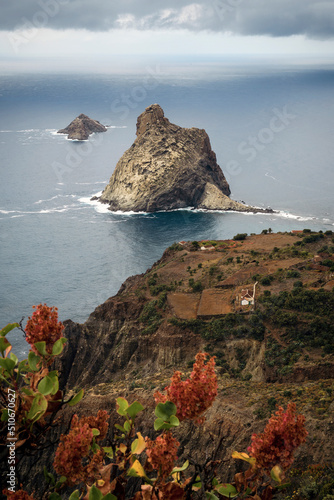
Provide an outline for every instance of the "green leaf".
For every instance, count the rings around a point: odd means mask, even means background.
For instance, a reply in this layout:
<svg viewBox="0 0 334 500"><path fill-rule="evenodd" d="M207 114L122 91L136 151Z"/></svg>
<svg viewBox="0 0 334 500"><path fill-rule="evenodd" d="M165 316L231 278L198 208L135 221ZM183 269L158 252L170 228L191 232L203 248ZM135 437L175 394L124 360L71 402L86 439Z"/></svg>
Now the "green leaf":
<svg viewBox="0 0 334 500"><path fill-rule="evenodd" d="M176 416L172 415L169 420L169 422L171 426L176 427L180 425L179 419Z"/></svg>
<svg viewBox="0 0 334 500"><path fill-rule="evenodd" d="M4 353L6 349L10 346L11 346L10 342L4 337L0 337L0 349L1 353Z"/></svg>
<svg viewBox="0 0 334 500"><path fill-rule="evenodd" d="M54 477L53 474L49 473L46 467L47 466L44 466L43 471L44 477L48 484L53 478L53 482L54 481Z"/></svg>
<svg viewBox="0 0 334 500"><path fill-rule="evenodd" d="M1 419L2 422L4 422L8 421L9 417L8 413L8 409L6 408L2 410Z"/></svg>
<svg viewBox="0 0 334 500"><path fill-rule="evenodd" d="M229 484L220 484L215 487L215 490L220 494L228 498L234 498L234 497L238 496L238 492L236 488L233 485Z"/></svg>
<svg viewBox="0 0 334 500"><path fill-rule="evenodd" d="M278 491L286 489L286 488L291 486L291 482L286 483L280 484L280 485L275 487L275 492L276 490Z"/></svg>
<svg viewBox="0 0 334 500"><path fill-rule="evenodd" d="M116 401L118 406L117 411L118 414L122 416L126 416L127 414L127 410L129 406L127 401L125 398L121 397L120 397L116 399Z"/></svg>
<svg viewBox="0 0 334 500"><path fill-rule="evenodd" d="M23 360L19 363L18 368L18 373L26 372L30 370L29 369L28 365L27 360Z"/></svg>
<svg viewBox="0 0 334 500"><path fill-rule="evenodd" d="M119 424L116 424L114 425L116 429L120 430L122 433L126 434L126 431L124 427Z"/></svg>
<svg viewBox="0 0 334 500"><path fill-rule="evenodd" d="M173 427L177 427L179 425L179 421L177 417L176 418L176 413L177 409L174 403L168 401L165 403L160 403L156 406L155 410L155 414L158 418L155 420L154 425L155 430L164 430L169 429Z"/></svg>
<svg viewBox="0 0 334 500"><path fill-rule="evenodd" d="M99 436L100 434L100 433L99 429L95 428L93 428L92 431L93 436Z"/></svg>
<svg viewBox="0 0 334 500"><path fill-rule="evenodd" d="M84 390L82 388L71 400L66 403L70 406L73 406L80 402L84 394Z"/></svg>
<svg viewBox="0 0 334 500"><path fill-rule="evenodd" d="M59 381L57 376L57 379L53 381L53 388L51 392L52 396L58 392L59 390Z"/></svg>
<svg viewBox="0 0 334 500"><path fill-rule="evenodd" d="M127 421L125 421L124 426L125 432L128 433L131 431L131 426L129 422Z"/></svg>
<svg viewBox="0 0 334 500"><path fill-rule="evenodd" d="M52 378L48 375L47 375L39 382L38 387L38 391L45 396L50 394L52 391L54 386Z"/></svg>
<svg viewBox="0 0 334 500"><path fill-rule="evenodd" d="M64 346L67 340L66 338L62 337L56 341L52 348L52 355L55 356L56 356L62 353Z"/></svg>
<svg viewBox="0 0 334 500"><path fill-rule="evenodd" d="M0 366L2 367L9 372L11 372L14 368L16 364L14 360L7 358L0 358Z"/></svg>
<svg viewBox="0 0 334 500"><path fill-rule="evenodd" d="M34 344L34 345L37 350L41 355L46 356L48 354L46 350L46 343L45 341L41 341Z"/></svg>
<svg viewBox="0 0 334 500"><path fill-rule="evenodd" d="M158 403L158 404L155 409L155 413L156 417L161 418L166 421L168 421L171 416L174 415L175 417L177 410L176 405L170 401L165 402L167 403Z"/></svg>
<svg viewBox="0 0 334 500"><path fill-rule="evenodd" d="M205 492L206 496L207 499L210 500L219 500L218 497L211 492Z"/></svg>
<svg viewBox="0 0 334 500"><path fill-rule="evenodd" d="M103 447L103 449L107 457L112 459L114 456L113 448L111 447Z"/></svg>
<svg viewBox="0 0 334 500"><path fill-rule="evenodd" d="M99 489L93 484L89 492L89 500L101 500L103 496L103 495Z"/></svg>
<svg viewBox="0 0 334 500"><path fill-rule="evenodd" d="M99 445L96 443L94 438L93 437L93 441L91 445L91 450L92 450L94 454L101 449Z"/></svg>
<svg viewBox="0 0 334 500"><path fill-rule="evenodd" d="M22 387L22 392L27 395L30 396L34 394L33 390L26 387Z"/></svg>
<svg viewBox="0 0 334 500"><path fill-rule="evenodd" d="M196 477L196 481L193 485L193 487L200 489L202 488L202 484L200 476L198 476Z"/></svg>
<svg viewBox="0 0 334 500"><path fill-rule="evenodd" d="M164 428L165 422L162 418L159 418L155 420L154 424L154 428L157 432L158 431Z"/></svg>
<svg viewBox="0 0 334 500"><path fill-rule="evenodd" d="M33 371L38 371L39 369L37 365L41 360L41 358L32 351L30 351L28 355L28 360L29 368Z"/></svg>
<svg viewBox="0 0 334 500"><path fill-rule="evenodd" d="M130 405L127 409L127 414L133 419L135 418L138 413L144 409L144 407L137 401L136 401Z"/></svg>
<svg viewBox="0 0 334 500"><path fill-rule="evenodd" d="M67 477L65 476L61 476L59 480L57 482L55 487L56 489L61 488L59 487L63 484L67 481Z"/></svg>
<svg viewBox="0 0 334 500"><path fill-rule="evenodd" d="M73 491L69 498L69 500L78 500L80 499L80 495L79 490L75 490L74 493Z"/></svg>
<svg viewBox="0 0 334 500"><path fill-rule="evenodd" d="M11 323L13 324L9 324L2 329L0 331L0 335L1 337L5 337L9 332L15 328L20 328L20 325L17 323Z"/></svg>
<svg viewBox="0 0 334 500"><path fill-rule="evenodd" d="M15 363L15 367L18 362L18 359L16 355L15 354L11 352L10 355L10 359L14 361Z"/></svg>
<svg viewBox="0 0 334 500"><path fill-rule="evenodd" d="M37 393L32 403L30 410L27 415L27 418L30 420L36 419L38 416L37 420L44 414L47 408L48 403L43 394Z"/></svg>
<svg viewBox="0 0 334 500"><path fill-rule="evenodd" d="M49 500L61 500L61 496L56 492L52 492L48 499Z"/></svg>
<svg viewBox="0 0 334 500"><path fill-rule="evenodd" d="M189 462L187 459L186 462L182 465L184 466L174 468L171 473L172 474L178 473L183 471L186 470L189 466Z"/></svg>
<svg viewBox="0 0 334 500"><path fill-rule="evenodd" d="M117 497L114 495L110 493L109 493L105 495L102 500L117 500Z"/></svg>
<svg viewBox="0 0 334 500"><path fill-rule="evenodd" d="M58 372L55 370L56 371L49 372L48 376L50 377L53 383L53 389L51 392L52 395L56 394L58 392L59 388Z"/></svg>
<svg viewBox="0 0 334 500"><path fill-rule="evenodd" d="M53 474L47 471L47 467L46 469L45 465L43 471L45 479L48 484L51 483L54 487L56 483L55 481L55 478Z"/></svg>
<svg viewBox="0 0 334 500"><path fill-rule="evenodd" d="M164 430L168 430L179 425L179 421L175 416L176 421L171 422L173 423L167 422L161 418L156 419L154 423L154 429L157 431ZM172 415L171 419L171 421L173 417Z"/></svg>

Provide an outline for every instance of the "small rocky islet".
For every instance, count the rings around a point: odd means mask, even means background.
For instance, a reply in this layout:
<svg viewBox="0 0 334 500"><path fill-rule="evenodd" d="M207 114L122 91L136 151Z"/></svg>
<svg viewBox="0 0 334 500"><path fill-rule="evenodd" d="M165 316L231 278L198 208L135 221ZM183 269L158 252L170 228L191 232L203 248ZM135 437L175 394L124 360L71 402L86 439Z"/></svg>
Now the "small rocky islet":
<svg viewBox="0 0 334 500"><path fill-rule="evenodd" d="M68 135L68 139L82 141L87 140L91 134L96 133L106 132L107 128L98 121L91 118L84 114L81 114L73 120L66 128L58 130L57 133L60 134L64 134Z"/></svg>

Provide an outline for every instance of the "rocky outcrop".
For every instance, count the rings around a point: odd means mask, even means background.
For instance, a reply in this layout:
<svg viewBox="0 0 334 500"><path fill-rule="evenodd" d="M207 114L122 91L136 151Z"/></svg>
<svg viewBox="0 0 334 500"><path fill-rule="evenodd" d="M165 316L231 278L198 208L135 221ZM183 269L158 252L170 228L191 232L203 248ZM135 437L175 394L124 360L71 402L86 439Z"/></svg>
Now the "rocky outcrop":
<svg viewBox="0 0 334 500"><path fill-rule="evenodd" d="M137 121L137 137L134 143L123 155L117 164L109 183L98 199L104 203L108 203L111 211L119 211L152 212L179 209L189 207L211 210L222 210L249 211L255 212L268 210L256 209L229 199L230 188L222 171L217 163L216 156L211 147L209 138L205 130L194 128L183 128L169 122L162 109L157 103L148 107L139 117Z"/></svg>
<svg viewBox="0 0 334 500"><path fill-rule="evenodd" d="M263 211L263 210L252 207L247 206L242 203L232 200L227 196L220 191L214 184L208 182L205 186L204 191L200 200L199 201L197 208L201 209L210 210L228 210L246 212L254 212Z"/></svg>
<svg viewBox="0 0 334 500"><path fill-rule="evenodd" d="M87 140L92 133L106 132L107 128L99 122L90 118L86 114L81 114L71 122L66 128L60 130L56 133L63 134L67 134L69 139L76 140Z"/></svg>

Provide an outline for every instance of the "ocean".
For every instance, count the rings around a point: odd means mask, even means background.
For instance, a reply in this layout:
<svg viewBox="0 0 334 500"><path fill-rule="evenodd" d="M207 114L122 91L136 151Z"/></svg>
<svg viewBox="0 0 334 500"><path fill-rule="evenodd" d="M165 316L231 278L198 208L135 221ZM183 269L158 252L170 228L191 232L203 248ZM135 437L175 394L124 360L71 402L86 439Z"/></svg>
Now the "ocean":
<svg viewBox="0 0 334 500"><path fill-rule="evenodd" d="M242 64L223 61L193 62L187 64L149 64L134 72L109 70L102 74L23 74L7 72L0 77L0 138L1 154L0 213L0 326L26 318L32 313L32 305L42 303L58 307L61 320L85 321L94 308L116 293L124 280L131 275L145 272L162 254L163 250L175 241L231 238L238 233L258 233L270 227L275 232L295 229L334 230L333 192L334 180L334 64ZM124 151L130 147L135 138L137 116L152 103L159 103L171 122L186 127L205 128L218 161L231 187L231 198L256 206L273 208L277 214L208 213L189 210L150 214L112 213L99 203L90 201L92 196L102 191ZM70 141L55 131L66 126L82 112L108 126L108 132L94 135L86 142ZM28 352L21 332L15 331L12 337L15 351L21 357Z"/></svg>

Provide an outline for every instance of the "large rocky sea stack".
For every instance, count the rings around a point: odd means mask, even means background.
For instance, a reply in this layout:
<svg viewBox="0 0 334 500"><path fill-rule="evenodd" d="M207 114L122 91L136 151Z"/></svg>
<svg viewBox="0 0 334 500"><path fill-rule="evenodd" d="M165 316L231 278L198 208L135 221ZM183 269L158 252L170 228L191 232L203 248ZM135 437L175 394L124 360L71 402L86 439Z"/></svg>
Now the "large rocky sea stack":
<svg viewBox="0 0 334 500"><path fill-rule="evenodd" d="M76 140L87 140L92 133L106 132L107 128L98 121L90 118L86 114L81 114L76 118L64 129L58 130L58 134L67 134L69 139Z"/></svg>
<svg viewBox="0 0 334 500"><path fill-rule="evenodd" d="M229 185L221 169L217 163L216 156L211 147L209 138L205 130L194 128L183 128L171 123L164 115L162 108L156 103L147 108L137 119L137 138L130 148L126 151L118 162L109 183L104 190L99 198L102 203L108 203L111 211L153 212L157 211L179 209L189 207L213 210L260 211L229 199L230 190Z"/></svg>

